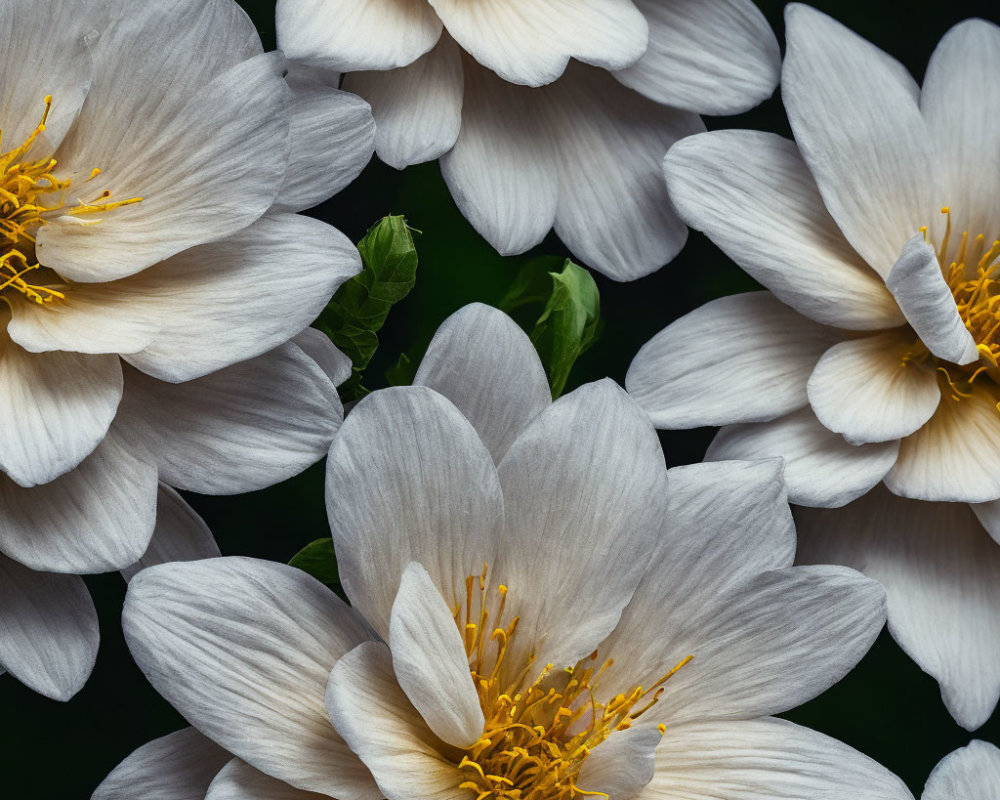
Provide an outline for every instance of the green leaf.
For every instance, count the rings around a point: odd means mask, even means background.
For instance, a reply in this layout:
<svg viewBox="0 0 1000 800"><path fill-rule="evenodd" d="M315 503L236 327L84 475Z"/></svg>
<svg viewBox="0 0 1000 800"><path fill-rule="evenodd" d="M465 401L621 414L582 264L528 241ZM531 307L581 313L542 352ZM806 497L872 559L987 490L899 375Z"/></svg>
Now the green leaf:
<svg viewBox="0 0 1000 800"><path fill-rule="evenodd" d="M542 256L529 261L521 267L514 281L498 305L499 309L508 313L522 306L532 304L542 305L550 298L553 288L551 275L564 265L564 259L554 256Z"/></svg>
<svg viewBox="0 0 1000 800"><path fill-rule="evenodd" d="M418 259L411 231L403 216L387 216L372 227L358 245L364 266L363 272L342 285L317 321L317 327L325 332L337 347L350 357L353 365L352 377L340 387L341 398L346 402L358 399L368 392L361 384L362 375L379 345L377 332L382 328L393 305L405 298L415 284Z"/></svg>
<svg viewBox="0 0 1000 800"><path fill-rule="evenodd" d="M561 271L548 273L551 279L551 292L542 315L538 319L530 336L545 366L554 399L562 394L572 368L579 356L595 343L601 332L599 291L590 273L567 259Z"/></svg>
<svg viewBox="0 0 1000 800"><path fill-rule="evenodd" d="M411 385L415 377L417 369L417 365L408 357L406 353L401 353L396 361L390 368L386 370L385 375L388 385L393 386L406 386Z"/></svg>
<svg viewBox="0 0 1000 800"><path fill-rule="evenodd" d="M304 571L339 593L341 588L336 558L332 538L324 538L313 541L292 557L288 564Z"/></svg>

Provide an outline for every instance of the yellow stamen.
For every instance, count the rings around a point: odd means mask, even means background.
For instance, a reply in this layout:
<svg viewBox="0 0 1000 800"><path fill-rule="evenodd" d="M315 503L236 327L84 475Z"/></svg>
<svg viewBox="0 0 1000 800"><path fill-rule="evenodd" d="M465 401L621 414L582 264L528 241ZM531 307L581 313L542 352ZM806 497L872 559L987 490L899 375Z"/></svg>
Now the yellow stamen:
<svg viewBox="0 0 1000 800"><path fill-rule="evenodd" d="M60 179L55 176L57 161L50 157L26 160L44 132L53 101L50 95L44 98L44 110L37 126L20 146L0 155L0 296L9 307L11 301L4 293L11 290L38 304L46 304L65 299L66 280L35 260L35 237L38 229L56 215L82 216L108 212L118 208L140 202L142 197L110 202L110 192L105 191L89 203L79 199L67 205L65 201L71 187L71 179ZM93 169L88 180L101 174L101 169ZM27 277L30 272L37 276L31 282Z"/></svg>
<svg viewBox="0 0 1000 800"><path fill-rule="evenodd" d="M610 658L600 663L596 652L573 666L557 670L550 662L530 678L533 656L525 656L527 664L509 664L518 629L519 616L507 620L509 590L501 584L493 595L486 589L486 567L480 575L466 579L467 598L454 609L455 621L463 637L473 679L486 722L481 736L463 755L458 766L462 777L460 787L475 792L477 800L562 800L594 796L607 797L605 792L583 789L576 784L583 765L590 753L615 732L625 730L655 705L667 681L692 659L690 655L647 688L637 685L619 693L601 693L600 686L614 663ZM661 735L667 728L659 725Z"/></svg>

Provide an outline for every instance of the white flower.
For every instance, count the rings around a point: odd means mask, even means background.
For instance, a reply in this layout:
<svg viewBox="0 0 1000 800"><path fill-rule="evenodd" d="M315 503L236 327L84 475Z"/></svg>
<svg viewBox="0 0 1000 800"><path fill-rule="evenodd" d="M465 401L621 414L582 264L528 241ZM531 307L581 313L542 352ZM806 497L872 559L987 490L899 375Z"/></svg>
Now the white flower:
<svg viewBox="0 0 1000 800"><path fill-rule="evenodd" d="M1000 437L1000 308L997 304L1000 243L1000 147L992 111L1000 101L1000 28L982 20L967 20L949 31L933 54L922 90L896 60L807 5L791 4L786 11L788 48L783 70L783 98L797 142L759 131L725 131L693 137L674 148L665 161L670 194L684 220L705 233L770 291L717 299L668 327L644 347L630 368L626 386L661 428L725 425L708 451L708 459L785 457L790 501L807 506L840 507L864 495L883 480L886 488L836 514L804 514L800 528L808 558L854 565L887 583L890 630L908 653L942 684L945 701L956 719L971 730L984 722L1000 696L1000 634L999 595L1000 556L983 529L1000 538ZM811 527L823 518L827 541ZM932 506L900 499L960 503Z"/></svg>
<svg viewBox="0 0 1000 800"><path fill-rule="evenodd" d="M1000 793L1000 750L989 742L975 740L967 746L954 751L939 762L929 777L922 795L922 800L994 800Z"/></svg>
<svg viewBox="0 0 1000 800"><path fill-rule="evenodd" d="M296 73L284 79L281 55L264 53L252 23L233 0L180 0L169 5L98 0L0 0L0 51L4 52L0 103L0 494L0 665L33 688L63 700L74 693L88 676L97 644L96 617L79 575L127 568L146 553L156 524L158 484L161 518L184 503L164 485L210 493L244 492L283 480L321 457L340 421L334 377L343 374L343 357L317 332L300 334L342 282L360 269L359 254L342 233L293 212L326 198L358 173L373 152L373 123L367 103ZM153 550L167 555L177 548L168 540Z"/></svg>
<svg viewBox="0 0 1000 800"><path fill-rule="evenodd" d="M780 55L776 40L762 14L750 0L493 0L474 3L452 0L280 0L277 10L278 41L289 57L349 74L343 86L371 101L377 123L376 148L381 159L396 168L440 158L443 174L461 211L492 246L504 254L520 253L536 245L553 229L580 260L616 280L632 280L654 271L677 255L688 235L669 203L659 174L661 158L673 141L705 129L697 115L743 112L768 97L777 83Z"/></svg>
<svg viewBox="0 0 1000 800"><path fill-rule="evenodd" d="M867 650L883 623L884 594L876 583L842 567L790 567L796 540L777 461L705 464L666 471L656 434L637 405L610 380L589 385L551 403L543 370L527 336L502 313L473 304L442 324L412 386L378 391L356 405L335 438L328 460L327 501L342 583L353 607L299 570L261 560L229 558L154 566L138 574L130 585L123 618L129 648L149 680L196 728L153 742L130 756L98 789L93 800L145 797L148 788L170 784L211 800L230 798L530 798L714 796L735 800L814 797L909 798L901 782L874 762L833 739L769 716L796 706L840 679Z"/></svg>

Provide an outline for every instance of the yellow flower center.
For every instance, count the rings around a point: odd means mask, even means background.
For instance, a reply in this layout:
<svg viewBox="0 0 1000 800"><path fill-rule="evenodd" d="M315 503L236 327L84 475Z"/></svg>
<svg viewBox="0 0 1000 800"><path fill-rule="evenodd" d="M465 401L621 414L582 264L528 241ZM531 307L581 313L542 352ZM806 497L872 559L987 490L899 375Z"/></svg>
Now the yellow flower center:
<svg viewBox="0 0 1000 800"><path fill-rule="evenodd" d="M459 764L462 788L474 791L478 800L565 800L592 795L607 797L606 793L581 789L576 783L589 753L615 732L626 729L657 702L666 681L693 658L689 656L649 687L635 686L622 693L608 693L599 700L598 682L613 661L599 662L597 651L571 668L559 669L548 663L530 679L533 656L522 666L505 663L517 633L519 616L505 622L508 588L497 586L492 621L485 572L468 578L466 605L455 610L455 620L464 638L471 673L486 722L481 737L464 753Z"/></svg>
<svg viewBox="0 0 1000 800"><path fill-rule="evenodd" d="M930 363L940 372L943 386L947 386L953 398L957 400L971 396L973 382L984 376L992 378L992 384L1000 383L1000 240L993 240L987 247L987 238L982 234L972 235L964 230L958 237L954 236L950 206L940 209L947 219L945 232L941 241L935 248L946 282L950 289L960 316L976 343L981 361L969 365L961 366L935 359L920 341L904 356L904 362ZM930 242L927 225L921 229L926 241Z"/></svg>
<svg viewBox="0 0 1000 800"><path fill-rule="evenodd" d="M64 299L68 282L54 271L41 265L35 257L35 236L38 229L56 215L77 217L105 212L141 201L140 197L109 203L110 192L106 191L93 200L69 199L71 179L60 180L53 175L58 162L50 156L36 158L28 157L46 130L46 124L52 105L52 96L45 96L43 116L35 129L21 145L0 155L0 299L11 306L11 297L19 296L39 304L45 304ZM87 180L93 180L102 170L94 169Z"/></svg>

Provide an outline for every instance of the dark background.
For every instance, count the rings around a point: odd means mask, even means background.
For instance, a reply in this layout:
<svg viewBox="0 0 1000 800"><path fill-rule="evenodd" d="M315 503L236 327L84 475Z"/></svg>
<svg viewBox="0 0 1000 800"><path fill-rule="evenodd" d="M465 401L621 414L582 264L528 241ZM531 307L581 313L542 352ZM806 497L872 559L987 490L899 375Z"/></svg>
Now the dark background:
<svg viewBox="0 0 1000 800"><path fill-rule="evenodd" d="M85 800L108 771L140 744L183 726L183 720L151 688L130 660L118 623L126 585L117 574L87 578L100 613L102 644L95 671L88 685L70 703L60 704L35 695L8 676L0 677L0 748L4 799ZM570 255L553 235L526 257L500 258L467 224L448 195L436 162L398 172L375 159L351 187L310 213L333 224L357 241L374 221L388 213L402 213L421 233L416 239L420 260L416 289L391 314L365 383L372 389L384 385L383 372L404 350L416 361L442 319L471 300L498 304L520 264L536 254ZM884 633L860 666L838 685L786 717L846 741L899 774L918 797L926 777L940 758L973 738L949 718L936 685ZM693 233L685 251L659 273L631 284L617 284L597 275L606 327L602 340L579 360L567 388L607 375L621 382L632 356L645 341L674 319L713 298L754 288L754 284L700 234ZM187 497L215 532L223 552L286 561L307 542L329 535L323 505L323 467L318 464L297 478L268 490L238 497ZM1000 22L1000 4L986 0L831 0L814 4L897 57L921 80L935 43L952 24L974 15ZM790 135L780 102L775 98L741 117L708 119L709 128L751 127ZM669 465L700 461L713 430L661 433ZM273 0L243 0L269 50L274 47ZM760 0L759 4L782 40L782 1ZM973 735L1000 744L1000 713Z"/></svg>

